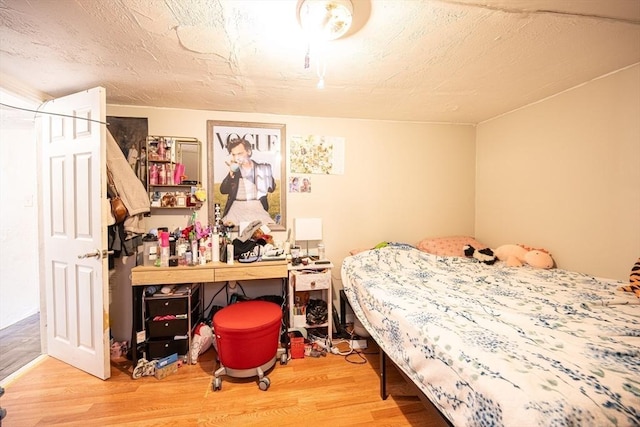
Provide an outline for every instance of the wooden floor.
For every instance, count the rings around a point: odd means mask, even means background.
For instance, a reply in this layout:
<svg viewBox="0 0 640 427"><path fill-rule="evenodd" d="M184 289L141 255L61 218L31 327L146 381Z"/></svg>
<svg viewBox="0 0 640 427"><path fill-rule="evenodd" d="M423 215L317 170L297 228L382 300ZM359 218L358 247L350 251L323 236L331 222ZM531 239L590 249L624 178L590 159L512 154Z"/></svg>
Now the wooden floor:
<svg viewBox="0 0 640 427"><path fill-rule="evenodd" d="M150 376L132 380L130 362L112 363L112 377L105 382L49 357L6 385L0 403L7 411L2 427L55 426L249 426L253 425L268 426L421 426L440 427L446 425L438 412L431 408L427 409L403 381L397 371L389 369L389 388L392 396L382 401L379 395L379 357L376 349L369 349L362 358L353 355L348 358L336 355L291 360L285 365L277 364L268 374L272 386L265 392L258 388L256 378L238 379L223 377L221 390L213 392L211 386L215 357L215 350L211 349L201 356L197 365L182 366L177 373L160 380Z"/></svg>
<svg viewBox="0 0 640 427"><path fill-rule="evenodd" d="M4 379L41 355L40 324L40 315L37 313L22 320L10 326L0 330L0 382Z"/></svg>

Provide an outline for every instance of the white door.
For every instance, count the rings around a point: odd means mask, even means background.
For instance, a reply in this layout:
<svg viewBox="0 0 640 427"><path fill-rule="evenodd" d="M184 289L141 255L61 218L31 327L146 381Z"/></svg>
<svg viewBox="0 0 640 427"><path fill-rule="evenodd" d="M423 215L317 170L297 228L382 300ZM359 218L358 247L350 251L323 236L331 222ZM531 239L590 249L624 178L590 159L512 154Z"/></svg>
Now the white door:
<svg viewBox="0 0 640 427"><path fill-rule="evenodd" d="M48 102L40 111L53 114L40 114L39 118L42 154L43 240L46 303L47 349L48 354L102 379L110 378L109 346L108 275L106 214L107 210L101 200L106 197L106 117L106 97L104 88L99 87Z"/></svg>

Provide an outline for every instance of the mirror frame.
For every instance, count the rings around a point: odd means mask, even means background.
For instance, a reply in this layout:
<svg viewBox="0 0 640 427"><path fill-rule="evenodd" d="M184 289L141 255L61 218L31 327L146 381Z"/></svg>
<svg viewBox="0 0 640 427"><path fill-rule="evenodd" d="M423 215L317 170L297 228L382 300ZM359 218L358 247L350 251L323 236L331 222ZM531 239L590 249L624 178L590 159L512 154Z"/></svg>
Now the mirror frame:
<svg viewBox="0 0 640 427"><path fill-rule="evenodd" d="M279 163L280 167L273 167L272 171L276 184L274 192L268 195L270 203L269 216L275 220L276 214L280 216L278 223L267 224L272 231L286 231L286 190L287 186L286 175L286 126L282 124L223 121L207 120L207 187L208 195L207 200L209 224L215 224L215 204L219 203L222 208L227 203L227 196L220 193L219 186L229 170L224 160L229 156L226 147L229 140L235 137L243 138L251 144L254 156L258 152L256 161L269 163L273 166ZM278 206L273 202L278 202Z"/></svg>

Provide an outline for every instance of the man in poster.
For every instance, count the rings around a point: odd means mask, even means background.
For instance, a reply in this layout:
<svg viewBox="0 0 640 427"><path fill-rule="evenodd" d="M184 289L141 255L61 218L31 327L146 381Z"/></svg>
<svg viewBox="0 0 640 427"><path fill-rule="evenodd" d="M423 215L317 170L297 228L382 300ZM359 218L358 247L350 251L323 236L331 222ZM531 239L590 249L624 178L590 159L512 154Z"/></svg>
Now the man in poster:
<svg viewBox="0 0 640 427"><path fill-rule="evenodd" d="M251 143L243 139L236 138L229 141L227 148L230 155L229 161L226 162L229 167L229 172L222 181L219 192L228 196L222 218L224 224L240 225L240 222L250 222L258 219L264 224L274 223L268 212L269 207L266 193L272 193L276 186L271 167L269 163L258 163L251 159L252 153Z"/></svg>

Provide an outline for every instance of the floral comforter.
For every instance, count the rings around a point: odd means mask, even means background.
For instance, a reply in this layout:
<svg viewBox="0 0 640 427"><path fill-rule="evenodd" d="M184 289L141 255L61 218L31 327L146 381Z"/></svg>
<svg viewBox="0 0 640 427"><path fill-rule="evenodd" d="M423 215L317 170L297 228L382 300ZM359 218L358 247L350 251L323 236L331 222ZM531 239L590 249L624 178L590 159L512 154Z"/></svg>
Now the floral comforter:
<svg viewBox="0 0 640 427"><path fill-rule="evenodd" d="M640 301L633 294L615 290L623 283L559 269L543 270L526 267L512 268L500 263L490 266L466 258L434 256L404 245L397 245L364 252L345 259L342 266L343 287L354 312L370 334L387 354L455 426L639 426L640 422Z"/></svg>

